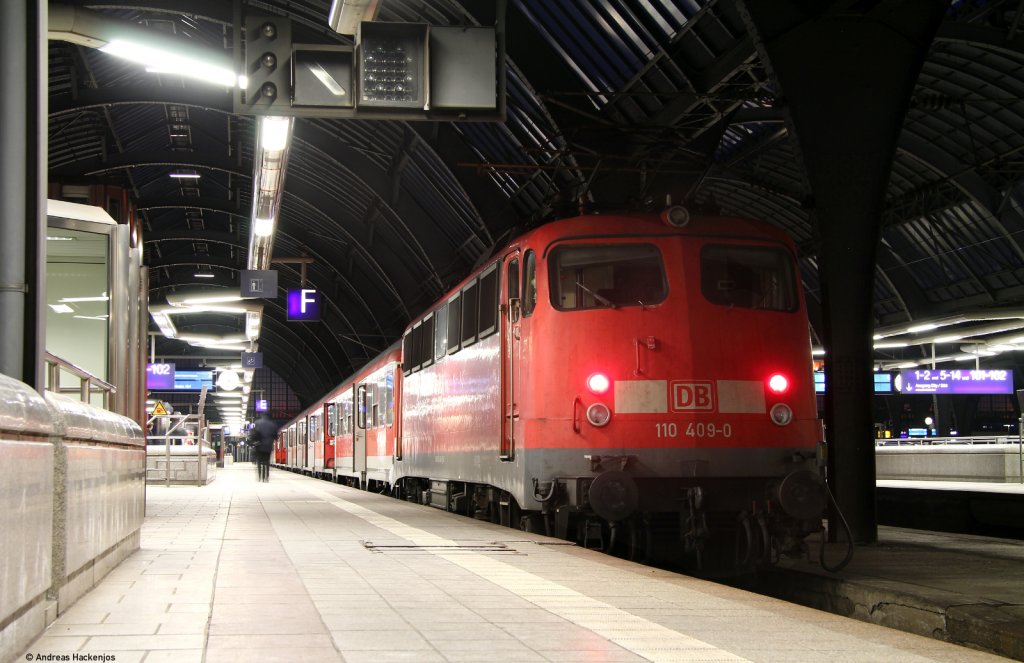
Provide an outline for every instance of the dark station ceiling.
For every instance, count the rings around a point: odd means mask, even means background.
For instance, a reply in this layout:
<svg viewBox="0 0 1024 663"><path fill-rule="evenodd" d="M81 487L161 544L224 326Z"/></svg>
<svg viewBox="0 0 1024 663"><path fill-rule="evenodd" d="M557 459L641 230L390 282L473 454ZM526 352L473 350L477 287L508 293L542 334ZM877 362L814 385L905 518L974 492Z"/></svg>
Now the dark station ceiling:
<svg viewBox="0 0 1024 663"><path fill-rule="evenodd" d="M295 127L274 251L275 258L308 257L307 283L325 293L326 309L321 323L288 323L280 301L267 303L260 345L266 366L306 405L398 338L405 326L514 232L571 210L658 207L670 195L697 210L761 218L790 232L801 249L802 274L816 335L820 336L817 254L804 168L787 126L783 95L755 47L738 0L510 0L506 13L508 119L503 123L442 123L298 118ZM883 326L986 308L1024 306L1024 187L1024 2L952 2L924 64L905 120L889 182L874 293L875 323ZM125 187L142 217L152 304L164 301L167 293L186 287L236 287L247 260L255 135L254 118L233 114L229 90L169 75L147 73L139 65L66 41L49 42L49 177L51 184L107 183ZM93 1L73 4L229 52L233 41L231 2L157 1L132 3ZM453 25L494 25L497 3L449 0L382 0L378 20ZM295 42L351 44L328 27L329 0L270 0L244 3L247 10L291 17ZM196 332L240 332L236 318L176 318L179 328ZM180 341L159 339L155 348L160 356L203 356ZM300 264L278 263L282 288L299 286ZM847 2L839 5L869 15L878 2ZM203 175L195 181L171 179L167 174L185 168ZM194 278L201 269L215 273L213 281Z"/></svg>

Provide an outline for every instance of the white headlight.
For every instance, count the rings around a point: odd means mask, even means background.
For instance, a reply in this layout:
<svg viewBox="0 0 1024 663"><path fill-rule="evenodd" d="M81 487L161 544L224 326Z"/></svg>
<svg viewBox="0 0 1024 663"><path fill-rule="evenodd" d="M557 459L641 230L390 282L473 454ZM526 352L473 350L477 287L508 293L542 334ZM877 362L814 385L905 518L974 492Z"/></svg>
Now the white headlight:
<svg viewBox="0 0 1024 663"><path fill-rule="evenodd" d="M600 403L595 403L588 407L586 415L589 422L596 427L602 427L608 424L612 415L607 405Z"/></svg>
<svg viewBox="0 0 1024 663"><path fill-rule="evenodd" d="M773 423L780 426L788 425L792 421L793 417L792 410L787 405L780 403L773 405L770 411L770 417Z"/></svg>

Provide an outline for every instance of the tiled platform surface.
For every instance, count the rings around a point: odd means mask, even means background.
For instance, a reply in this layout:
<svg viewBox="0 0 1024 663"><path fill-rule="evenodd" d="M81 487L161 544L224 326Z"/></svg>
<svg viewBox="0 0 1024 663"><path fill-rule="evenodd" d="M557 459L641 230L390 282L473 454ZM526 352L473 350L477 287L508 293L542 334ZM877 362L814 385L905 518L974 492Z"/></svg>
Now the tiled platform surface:
<svg viewBox="0 0 1024 663"><path fill-rule="evenodd" d="M257 483L249 464L225 468L214 483L204 487L150 487L142 547L50 627L20 660L76 652L118 663L332 662L371 663L641 661L898 661L902 663L1006 660L997 656L638 565L551 540L274 470L267 484Z"/></svg>

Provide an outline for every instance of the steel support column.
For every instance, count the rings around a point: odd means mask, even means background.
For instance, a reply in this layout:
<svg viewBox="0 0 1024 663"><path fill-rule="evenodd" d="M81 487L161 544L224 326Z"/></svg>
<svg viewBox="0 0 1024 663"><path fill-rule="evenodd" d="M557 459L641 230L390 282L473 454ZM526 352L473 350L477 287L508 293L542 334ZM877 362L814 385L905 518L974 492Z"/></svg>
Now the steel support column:
<svg viewBox="0 0 1024 663"><path fill-rule="evenodd" d="M0 9L0 67L4 92L0 97L0 187L0 230L4 239L0 242L0 372L40 390L44 388L43 356L45 345L43 305L45 293L45 202L47 121L46 108L47 79L46 58L47 39L46 18L47 3L40 0L25 0L21 2L5 2Z"/></svg>
<svg viewBox="0 0 1024 663"><path fill-rule="evenodd" d="M892 162L906 111L923 62L948 4L937 0L884 0L869 2L810 3L799 0L747 0L747 17L757 44L779 86L779 97L789 111L789 123L803 162L810 196L809 204L820 241L819 264L821 272L826 381L825 420L829 451L829 476L834 495L849 524L856 542L876 542L875 477L872 417L872 299L882 211Z"/></svg>

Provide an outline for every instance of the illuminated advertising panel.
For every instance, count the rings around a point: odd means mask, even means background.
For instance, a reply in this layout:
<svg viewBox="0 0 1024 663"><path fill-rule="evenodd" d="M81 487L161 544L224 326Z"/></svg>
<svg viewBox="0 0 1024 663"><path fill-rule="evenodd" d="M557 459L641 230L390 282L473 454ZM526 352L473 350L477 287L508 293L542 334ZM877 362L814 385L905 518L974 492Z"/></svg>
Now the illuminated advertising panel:
<svg viewBox="0 0 1024 663"><path fill-rule="evenodd" d="M903 394L935 394L939 395L954 394L1013 394L1013 374L1011 370L957 370L917 369L915 370L901 370L898 379L897 387Z"/></svg>

